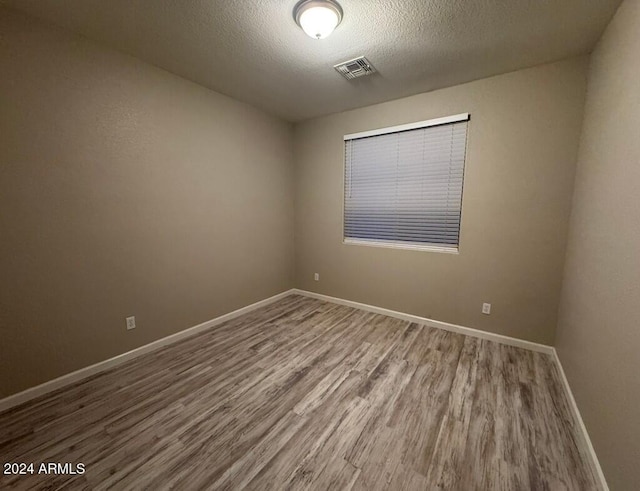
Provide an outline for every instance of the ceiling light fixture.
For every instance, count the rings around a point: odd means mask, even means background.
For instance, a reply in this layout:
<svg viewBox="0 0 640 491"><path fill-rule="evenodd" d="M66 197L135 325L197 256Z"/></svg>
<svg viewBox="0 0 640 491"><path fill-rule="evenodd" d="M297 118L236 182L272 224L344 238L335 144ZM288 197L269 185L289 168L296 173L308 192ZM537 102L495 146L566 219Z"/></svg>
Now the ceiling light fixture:
<svg viewBox="0 0 640 491"><path fill-rule="evenodd" d="M302 0L296 4L293 13L294 18L296 22L304 31L309 36L316 39L322 39L328 37L341 22L343 13L342 9L338 3L332 0Z"/></svg>

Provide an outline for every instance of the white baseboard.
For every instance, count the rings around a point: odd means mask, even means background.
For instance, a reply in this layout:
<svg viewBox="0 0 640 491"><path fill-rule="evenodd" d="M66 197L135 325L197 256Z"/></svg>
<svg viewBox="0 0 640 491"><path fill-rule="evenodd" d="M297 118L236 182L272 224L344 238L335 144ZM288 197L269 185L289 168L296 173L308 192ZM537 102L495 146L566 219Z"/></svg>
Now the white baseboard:
<svg viewBox="0 0 640 491"><path fill-rule="evenodd" d="M127 361L199 333L205 330L242 315L292 294L295 290L289 290L257 302L173 334L114 357L80 369L12 395L0 400L0 412L1 412L45 394L74 383L93 375L117 366Z"/></svg>
<svg viewBox="0 0 640 491"><path fill-rule="evenodd" d="M580 429L585 447L590 457L603 491L609 491L603 472L578 408L555 347L457 325L357 302L299 289L291 289L215 318L109 359L97 363L62 376L0 400L0 412L4 411L38 397L124 363L140 356L199 333L224 322L228 321L293 294L297 294L327 301L426 325L441 329L547 354L552 356L560 372L561 380L575 418Z"/></svg>
<svg viewBox="0 0 640 491"><path fill-rule="evenodd" d="M506 336L448 323L366 304L299 289L293 289L292 293L306 296L389 316L400 319L423 324L437 328L478 338L485 339L508 345L526 349L551 355L559 370L563 386L568 398L575 419L578 424L585 448L591 460L598 479L603 491L609 491L604 475L573 395L556 351L554 347Z"/></svg>
<svg viewBox="0 0 640 491"><path fill-rule="evenodd" d="M554 353L554 347L520 339L467 327L440 321L370 305L317 293L298 289L293 289L293 293L352 307L400 319L423 324L433 327L482 339L494 341L503 344L526 349L533 351L545 353L550 355Z"/></svg>
<svg viewBox="0 0 640 491"><path fill-rule="evenodd" d="M608 485L596 454L574 397L571 390L569 383L556 350L554 347L552 355L560 373L563 386L571 407L575 419L578 424L583 441L582 443L586 449L588 453L600 484L603 491L609 491Z"/></svg>

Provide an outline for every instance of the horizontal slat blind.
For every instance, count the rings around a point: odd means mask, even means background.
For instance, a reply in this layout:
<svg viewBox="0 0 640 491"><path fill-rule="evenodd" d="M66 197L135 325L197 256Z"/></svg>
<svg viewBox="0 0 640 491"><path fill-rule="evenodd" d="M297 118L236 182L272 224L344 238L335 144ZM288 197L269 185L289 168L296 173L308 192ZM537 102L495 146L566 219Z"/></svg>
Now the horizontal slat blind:
<svg viewBox="0 0 640 491"><path fill-rule="evenodd" d="M459 240L460 219L467 130L467 121L458 122L360 138L345 140L345 188L344 227L345 239L356 239L377 242L457 247Z"/></svg>

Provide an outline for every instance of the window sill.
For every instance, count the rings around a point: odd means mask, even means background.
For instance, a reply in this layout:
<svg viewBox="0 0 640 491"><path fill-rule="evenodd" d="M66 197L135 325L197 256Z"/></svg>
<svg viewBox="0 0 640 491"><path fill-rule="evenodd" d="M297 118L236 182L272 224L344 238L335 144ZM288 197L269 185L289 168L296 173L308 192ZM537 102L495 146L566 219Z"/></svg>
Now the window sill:
<svg viewBox="0 0 640 491"><path fill-rule="evenodd" d="M436 252L450 254L459 254L459 247L449 247L425 244L409 244L389 242L375 241L356 239L343 239L343 243L346 245L351 245L375 247L398 249L431 252Z"/></svg>

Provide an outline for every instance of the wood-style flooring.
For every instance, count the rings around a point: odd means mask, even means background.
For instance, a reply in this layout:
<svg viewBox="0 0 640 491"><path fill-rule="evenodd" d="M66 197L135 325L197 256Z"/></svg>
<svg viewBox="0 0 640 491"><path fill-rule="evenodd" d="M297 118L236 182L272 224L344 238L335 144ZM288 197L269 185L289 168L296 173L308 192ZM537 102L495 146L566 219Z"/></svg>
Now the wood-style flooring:
<svg viewBox="0 0 640 491"><path fill-rule="evenodd" d="M594 476L578 444L578 433L556 369L549 356L293 294L284 299L185 340L0 414L0 460L4 462L85 464L86 472L81 475L0 476L1 489L214 489L505 490L598 490Z"/></svg>

